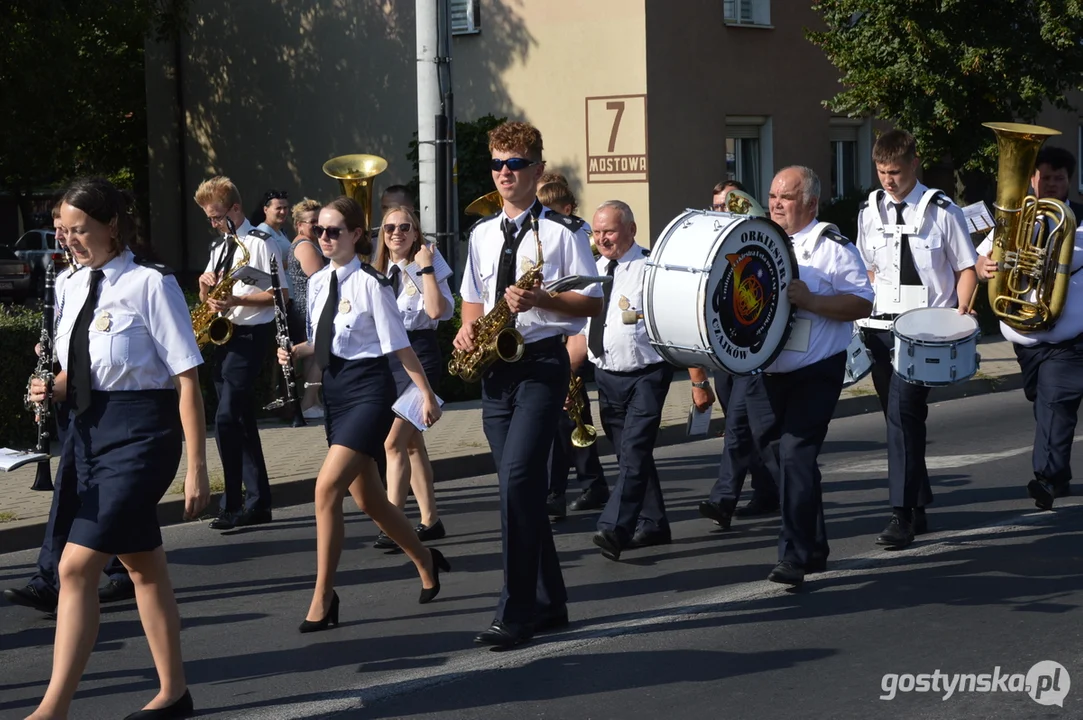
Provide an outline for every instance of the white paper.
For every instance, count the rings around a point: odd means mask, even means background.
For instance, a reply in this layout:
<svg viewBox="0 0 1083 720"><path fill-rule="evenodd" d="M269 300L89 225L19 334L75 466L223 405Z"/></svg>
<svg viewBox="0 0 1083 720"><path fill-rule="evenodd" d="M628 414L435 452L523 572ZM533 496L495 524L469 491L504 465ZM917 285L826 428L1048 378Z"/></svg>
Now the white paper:
<svg viewBox="0 0 1083 720"><path fill-rule="evenodd" d="M703 412L698 411L695 405L691 405L689 412L686 430L686 435L691 436L708 435L712 413L713 405L709 405Z"/></svg>
<svg viewBox="0 0 1083 720"><path fill-rule="evenodd" d="M0 470L5 472L14 470L26 464L50 459L48 454L16 450L8 448L0 448Z"/></svg>
<svg viewBox="0 0 1083 720"><path fill-rule="evenodd" d="M392 408L395 414L414 425L421 432L427 431L428 427L424 421L424 399L418 387L411 383L407 390L397 399ZM444 401L437 396L437 402L440 407L444 406Z"/></svg>
<svg viewBox="0 0 1083 720"><path fill-rule="evenodd" d="M807 352L810 339L811 324L811 320L807 318L796 318L792 327L786 344L783 349L801 353Z"/></svg>
<svg viewBox="0 0 1083 720"><path fill-rule="evenodd" d="M568 275L555 280L544 286L546 290L552 292L561 292L584 289L596 283L604 285L612 283L613 278L607 275L599 276L590 276Z"/></svg>
<svg viewBox="0 0 1083 720"><path fill-rule="evenodd" d="M453 271L435 246L430 245L429 247L433 255L432 267L434 268L434 276L438 283L452 275ZM422 282L422 277L418 273L420 266L416 261L408 264L405 269L410 276L416 286L420 289Z"/></svg>
<svg viewBox="0 0 1083 720"><path fill-rule="evenodd" d="M994 227L994 222L989 209L984 202L980 201L962 208L964 216L967 222L968 231L973 234L984 232Z"/></svg>
<svg viewBox="0 0 1083 720"><path fill-rule="evenodd" d="M246 265L234 270L231 275L235 279L245 285L255 286L261 290L269 290L272 285L270 274L249 265Z"/></svg>

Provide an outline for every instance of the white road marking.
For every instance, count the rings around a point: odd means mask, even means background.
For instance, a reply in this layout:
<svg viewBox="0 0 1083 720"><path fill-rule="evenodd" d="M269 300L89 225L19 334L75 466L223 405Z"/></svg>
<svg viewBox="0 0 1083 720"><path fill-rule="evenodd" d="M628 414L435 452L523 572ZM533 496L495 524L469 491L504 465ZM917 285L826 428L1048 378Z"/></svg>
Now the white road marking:
<svg viewBox="0 0 1083 720"><path fill-rule="evenodd" d="M1032 452L1032 446L1026 446L996 452L941 456L927 456L926 461L927 469L931 471L966 467L1001 460ZM886 456L877 459L835 463L827 464L822 467L822 474L826 476L831 474L844 473L865 474L886 473L888 469ZM1079 442L1083 439L1083 435L1074 436L1073 442Z"/></svg>

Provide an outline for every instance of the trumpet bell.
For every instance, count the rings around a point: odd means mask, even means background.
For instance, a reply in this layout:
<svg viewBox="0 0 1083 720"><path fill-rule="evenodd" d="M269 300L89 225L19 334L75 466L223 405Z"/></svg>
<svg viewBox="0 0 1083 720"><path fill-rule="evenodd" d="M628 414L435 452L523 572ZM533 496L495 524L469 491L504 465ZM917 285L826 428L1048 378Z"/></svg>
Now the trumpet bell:
<svg viewBox="0 0 1083 720"><path fill-rule="evenodd" d="M385 171L388 165L387 160L379 156L368 154L350 154L332 158L324 163L323 170L328 176L339 180L342 193L352 198L362 206L367 231L372 226L371 219L373 188L372 178Z"/></svg>
<svg viewBox="0 0 1083 720"><path fill-rule="evenodd" d="M484 217L498 213L502 208L503 204L503 200L498 191L495 190L478 198L467 206L465 210L466 214Z"/></svg>
<svg viewBox="0 0 1083 720"><path fill-rule="evenodd" d="M590 425L583 425L582 428L577 428L572 432L570 440L573 445L578 448L583 448L588 447L596 441L597 435L596 429Z"/></svg>

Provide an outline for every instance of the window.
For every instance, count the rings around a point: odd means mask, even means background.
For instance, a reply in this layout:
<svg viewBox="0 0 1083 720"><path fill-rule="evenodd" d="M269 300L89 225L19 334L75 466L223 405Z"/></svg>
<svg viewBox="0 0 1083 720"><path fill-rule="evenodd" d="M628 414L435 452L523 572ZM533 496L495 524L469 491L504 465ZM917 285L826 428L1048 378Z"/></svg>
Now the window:
<svg viewBox="0 0 1083 720"><path fill-rule="evenodd" d="M481 31L480 0L450 0L452 35L475 34Z"/></svg>
<svg viewBox="0 0 1083 720"><path fill-rule="evenodd" d="M43 249L42 238L40 233L36 231L30 231L23 235L17 242L15 246L15 250L20 251L39 250Z"/></svg>
<svg viewBox="0 0 1083 720"><path fill-rule="evenodd" d="M726 164L725 169L726 177L738 180L747 188L749 193L762 203L767 196L773 166L771 132L771 118L759 116L727 116L726 121L726 135L725 140Z"/></svg>
<svg viewBox="0 0 1083 720"><path fill-rule="evenodd" d="M829 120L829 134L831 145L831 153L830 198L837 198L871 186L870 154L871 150L871 123L868 119L835 117Z"/></svg>
<svg viewBox="0 0 1083 720"><path fill-rule="evenodd" d="M724 0L724 19L727 24L765 26L770 26L770 0Z"/></svg>

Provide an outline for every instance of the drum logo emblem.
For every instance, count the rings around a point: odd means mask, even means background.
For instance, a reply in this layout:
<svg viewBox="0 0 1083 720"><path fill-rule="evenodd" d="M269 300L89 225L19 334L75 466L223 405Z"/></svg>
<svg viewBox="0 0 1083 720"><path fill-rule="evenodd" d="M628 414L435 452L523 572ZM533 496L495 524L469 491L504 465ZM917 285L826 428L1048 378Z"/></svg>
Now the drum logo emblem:
<svg viewBox="0 0 1083 720"><path fill-rule="evenodd" d="M749 243L734 253L725 254L727 265L713 293L712 308L716 314L719 348L735 360L748 360L750 355L758 355L763 348L777 315L780 289L785 287L785 279L770 249L761 245Z"/></svg>

